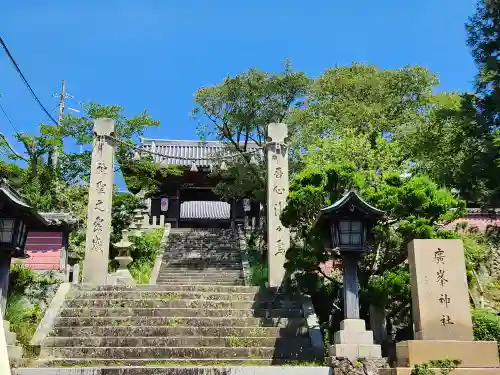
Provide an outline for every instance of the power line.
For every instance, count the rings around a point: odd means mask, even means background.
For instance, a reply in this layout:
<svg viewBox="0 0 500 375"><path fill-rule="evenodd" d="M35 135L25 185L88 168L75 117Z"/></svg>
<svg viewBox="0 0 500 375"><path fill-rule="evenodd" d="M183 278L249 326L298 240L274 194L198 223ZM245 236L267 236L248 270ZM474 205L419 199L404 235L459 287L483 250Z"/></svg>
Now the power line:
<svg viewBox="0 0 500 375"><path fill-rule="evenodd" d="M0 105L0 110L4 115L7 120L13 129L17 136L18 135L19 137L19 133L16 128L14 124L11 120L10 118L1 104Z"/></svg>
<svg viewBox="0 0 500 375"><path fill-rule="evenodd" d="M5 51L8 57L11 61L20 76L35 100L39 105L45 113L54 123L54 124L58 124L58 123L49 112L41 102L31 87L15 60L11 54L2 38L0 36L0 43Z"/></svg>
<svg viewBox="0 0 500 375"><path fill-rule="evenodd" d="M16 151L9 142L7 138L4 134L0 133L0 137L4 140L5 144L10 151L18 158L26 161L26 160L22 155L17 152ZM15 126L6 112L2 105L0 103L0 111L2 112L9 123L18 137L20 137L20 135Z"/></svg>

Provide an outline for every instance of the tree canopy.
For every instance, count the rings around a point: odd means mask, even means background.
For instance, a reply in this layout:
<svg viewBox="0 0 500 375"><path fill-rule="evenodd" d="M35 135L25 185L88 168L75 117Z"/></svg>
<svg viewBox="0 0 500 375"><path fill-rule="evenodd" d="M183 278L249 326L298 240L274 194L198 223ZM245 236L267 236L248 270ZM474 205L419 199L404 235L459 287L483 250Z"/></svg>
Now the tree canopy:
<svg viewBox="0 0 500 375"><path fill-rule="evenodd" d="M228 170L215 169L214 174L221 180L215 189L217 193L228 200L237 198L252 197L261 201L265 201L265 175L264 160L258 153L254 153L255 164L251 164L253 154L247 153L255 145L262 147L266 141L267 125L273 122L282 122L293 107L299 105L301 99L306 93L310 80L303 72L294 72L289 62L285 62L284 71L277 73L269 73L256 69L252 69L232 77L228 76L219 85L203 87L198 90L195 95L196 107L193 112L193 116L197 119L199 125L198 132L203 140L212 137L224 143L228 152L233 152L240 156L226 161Z"/></svg>

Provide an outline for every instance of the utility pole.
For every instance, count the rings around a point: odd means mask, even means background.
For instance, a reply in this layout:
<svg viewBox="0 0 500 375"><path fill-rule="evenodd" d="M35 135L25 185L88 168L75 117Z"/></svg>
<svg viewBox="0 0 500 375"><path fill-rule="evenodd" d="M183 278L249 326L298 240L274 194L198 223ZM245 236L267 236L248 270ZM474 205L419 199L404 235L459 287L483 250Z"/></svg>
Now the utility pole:
<svg viewBox="0 0 500 375"><path fill-rule="evenodd" d="M59 107L58 122L57 126L60 127L63 119L64 113L64 108L66 96L65 89L66 91L66 85L65 80L62 80L62 85L61 89ZM57 167L58 161L58 149L54 147L52 158L52 165L54 168Z"/></svg>

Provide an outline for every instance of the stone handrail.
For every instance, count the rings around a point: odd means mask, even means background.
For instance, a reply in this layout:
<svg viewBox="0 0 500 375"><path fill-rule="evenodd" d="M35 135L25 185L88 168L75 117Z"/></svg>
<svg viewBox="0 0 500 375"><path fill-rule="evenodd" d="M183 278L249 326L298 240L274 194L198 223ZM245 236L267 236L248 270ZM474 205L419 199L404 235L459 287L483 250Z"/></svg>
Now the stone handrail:
<svg viewBox="0 0 500 375"><path fill-rule="evenodd" d="M7 343L5 335L5 330L4 323L3 319L0 318L0 370L0 374L4 375L11 375L11 372L9 358L7 348ZM3 315L1 309L0 311L0 315Z"/></svg>
<svg viewBox="0 0 500 375"><path fill-rule="evenodd" d="M250 285L250 267L248 259L247 246L245 235L245 232L242 225L240 224L237 231L238 239L239 242L238 245L241 255L241 260L245 285Z"/></svg>
<svg viewBox="0 0 500 375"><path fill-rule="evenodd" d="M159 219L159 224L156 224L157 220L157 216L152 216L152 224L149 223L150 217L148 214L144 214L143 217L141 224L140 222L141 229L152 229L161 228L165 227L165 216L160 214Z"/></svg>
<svg viewBox="0 0 500 375"><path fill-rule="evenodd" d="M168 223L164 226L164 232L162 238L160 242L160 248L157 257L156 256L155 264L152 270L150 278L149 284L156 284L162 261L165 250L165 249L171 229L171 225L172 224ZM164 218L164 216L160 217Z"/></svg>
<svg viewBox="0 0 500 375"><path fill-rule="evenodd" d="M302 309L305 321L308 329L310 340L311 346L313 349L314 353L317 358L324 358L325 349L323 335L321 330L320 324L316 315L314 307L310 295L301 294L302 305Z"/></svg>
<svg viewBox="0 0 500 375"><path fill-rule="evenodd" d="M55 295L52 299L50 305L49 305L32 338L30 344L34 346L41 345L42 342L48 335L53 328L57 317L69 292L70 292L72 284L67 282L63 282L65 283L60 284L58 289Z"/></svg>

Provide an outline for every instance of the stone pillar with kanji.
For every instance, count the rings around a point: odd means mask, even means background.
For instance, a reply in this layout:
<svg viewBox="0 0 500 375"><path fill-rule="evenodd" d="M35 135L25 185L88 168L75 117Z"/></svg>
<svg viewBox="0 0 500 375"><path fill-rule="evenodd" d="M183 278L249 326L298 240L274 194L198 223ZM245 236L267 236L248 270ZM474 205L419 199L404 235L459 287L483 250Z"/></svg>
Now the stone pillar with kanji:
<svg viewBox="0 0 500 375"><path fill-rule="evenodd" d="M109 254L109 246L111 230L111 219L113 184L114 171L113 167L114 157L113 143L109 136L113 135L115 124L114 120L110 119L96 119L94 123L94 136L92 153L87 222L85 256L83 266L83 271L82 282L92 284L105 284L110 280L108 272Z"/></svg>
<svg viewBox="0 0 500 375"><path fill-rule="evenodd" d="M285 275L284 262L285 264L285 254L290 245L290 233L288 229L281 224L280 215L286 203L289 188L288 173L288 148L285 142L287 135L287 128L286 124L280 123L270 123L268 127L267 162L268 166L267 181L267 225L268 247L269 287L278 288L281 286Z"/></svg>
<svg viewBox="0 0 500 375"><path fill-rule="evenodd" d="M396 369L380 370L379 375L403 375L410 374L412 367L418 364L445 359L460 360L459 367L453 371L459 374L500 374L500 364L497 343L493 341L475 341L474 339L463 245L460 239L415 239L408 246L408 258L411 280L412 312L415 329L415 339L396 343ZM434 372L439 374L439 368Z"/></svg>

